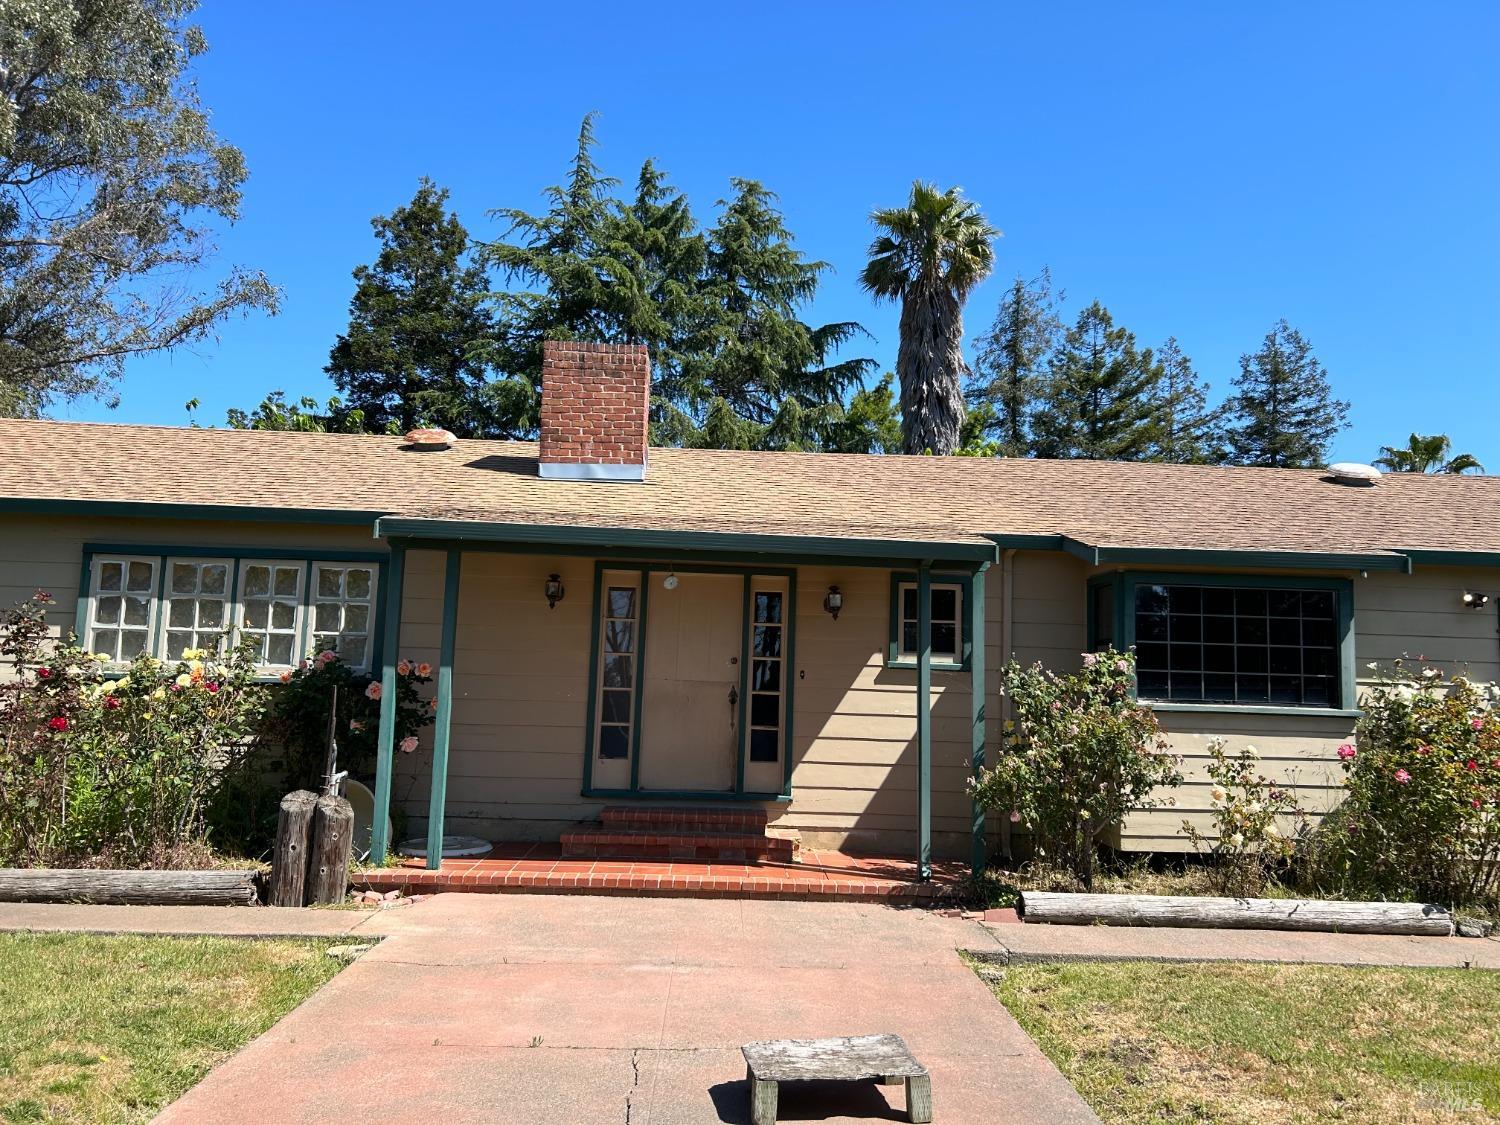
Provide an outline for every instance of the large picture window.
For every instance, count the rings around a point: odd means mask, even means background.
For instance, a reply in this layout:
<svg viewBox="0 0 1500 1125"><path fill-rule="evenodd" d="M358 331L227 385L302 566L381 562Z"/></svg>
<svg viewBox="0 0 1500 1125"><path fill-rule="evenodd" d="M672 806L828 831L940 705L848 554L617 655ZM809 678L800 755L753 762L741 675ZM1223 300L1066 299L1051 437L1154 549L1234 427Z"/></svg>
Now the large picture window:
<svg viewBox="0 0 1500 1125"><path fill-rule="evenodd" d="M1128 604L1137 661L1137 695L1144 700L1184 703L1340 707L1342 696L1340 591L1326 586L1205 584L1186 580L1131 583Z"/></svg>

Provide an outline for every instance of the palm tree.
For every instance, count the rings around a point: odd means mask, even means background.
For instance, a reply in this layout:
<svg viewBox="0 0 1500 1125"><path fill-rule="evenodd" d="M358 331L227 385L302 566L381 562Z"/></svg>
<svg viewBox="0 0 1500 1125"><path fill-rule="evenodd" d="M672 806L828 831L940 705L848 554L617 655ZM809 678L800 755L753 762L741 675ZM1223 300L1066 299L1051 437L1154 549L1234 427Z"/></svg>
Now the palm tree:
<svg viewBox="0 0 1500 1125"><path fill-rule="evenodd" d="M1383 446L1373 464L1390 472L1405 473L1436 473L1457 475L1472 471L1482 473L1484 467L1472 454L1464 453L1450 457L1451 442L1447 435L1441 434L1424 436L1412 432L1407 447L1401 448Z"/></svg>
<svg viewBox="0 0 1500 1125"><path fill-rule="evenodd" d="M862 285L878 298L901 299L900 336L896 368L900 384L904 453L951 454L958 448L964 413L960 379L968 372L962 353L962 306L970 293L991 271L994 260L992 240L1001 233L988 223L975 203L965 200L957 187L941 193L935 185L915 182L906 206L874 211L870 218L878 231L861 277Z"/></svg>

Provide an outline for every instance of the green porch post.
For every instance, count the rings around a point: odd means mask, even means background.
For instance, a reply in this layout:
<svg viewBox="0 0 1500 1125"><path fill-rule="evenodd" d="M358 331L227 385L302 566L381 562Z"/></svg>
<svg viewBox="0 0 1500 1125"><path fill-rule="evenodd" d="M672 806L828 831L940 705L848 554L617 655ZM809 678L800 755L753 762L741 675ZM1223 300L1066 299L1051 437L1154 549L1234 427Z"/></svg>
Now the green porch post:
<svg viewBox="0 0 1500 1125"><path fill-rule="evenodd" d="M370 858L371 863L383 863L390 849L388 822L392 787L392 772L396 711L396 680L406 545L403 541L393 541L385 584L383 609L381 695L377 746L376 779Z"/></svg>
<svg viewBox="0 0 1500 1125"><path fill-rule="evenodd" d="M918 636L917 717L918 767L918 841L917 858L919 879L926 882L931 876L931 565L923 560L918 569L918 595L919 601Z"/></svg>
<svg viewBox="0 0 1500 1125"><path fill-rule="evenodd" d="M985 593L985 566L981 565L973 575L969 608L971 695L971 767L973 776L978 777L986 762ZM974 800L972 808L972 838L971 867L973 875L978 878L986 867L985 811L979 800Z"/></svg>
<svg viewBox="0 0 1500 1125"><path fill-rule="evenodd" d="M435 723L428 826L427 867L435 871L441 866L452 705L452 681L458 612L462 551L457 547L448 549L446 561L440 656L438 668Z"/></svg>

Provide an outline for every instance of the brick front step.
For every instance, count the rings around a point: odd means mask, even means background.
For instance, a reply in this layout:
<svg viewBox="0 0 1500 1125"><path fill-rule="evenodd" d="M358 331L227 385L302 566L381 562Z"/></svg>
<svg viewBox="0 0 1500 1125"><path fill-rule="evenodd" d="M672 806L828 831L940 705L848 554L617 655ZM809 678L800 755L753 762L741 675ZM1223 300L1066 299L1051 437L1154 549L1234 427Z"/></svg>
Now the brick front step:
<svg viewBox="0 0 1500 1125"><path fill-rule="evenodd" d="M563 833L560 840L563 857L573 857L718 861L740 863L766 861L795 863L798 849L795 839L767 836L763 831L759 833L687 828L675 825L630 827L607 824L599 827L584 827Z"/></svg>
<svg viewBox="0 0 1500 1125"><path fill-rule="evenodd" d="M627 806L606 806L599 815L601 824L614 828L666 828L711 832L763 832L770 819L765 809L740 807L648 806Z"/></svg>
<svg viewBox="0 0 1500 1125"><path fill-rule="evenodd" d="M589 869L597 866L585 860L561 860L552 871L488 869L481 864L449 871L401 868L375 870L357 874L352 881L353 889L426 894L444 892L495 893L548 893L831 901L864 901L891 904L936 904L954 894L953 883L921 883L889 878L848 876L812 880L800 876L800 869L791 868L783 873L769 867L764 874L674 872L668 863L619 864L628 870L605 872Z"/></svg>

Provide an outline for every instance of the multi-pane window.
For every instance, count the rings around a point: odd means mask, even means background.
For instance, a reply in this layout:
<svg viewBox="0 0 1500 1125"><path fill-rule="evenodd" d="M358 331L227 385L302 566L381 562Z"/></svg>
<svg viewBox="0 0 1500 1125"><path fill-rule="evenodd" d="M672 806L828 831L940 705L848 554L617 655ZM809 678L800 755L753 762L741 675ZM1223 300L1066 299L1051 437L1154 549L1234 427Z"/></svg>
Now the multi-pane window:
<svg viewBox="0 0 1500 1125"><path fill-rule="evenodd" d="M1323 589L1208 586L1184 583L1142 585L1135 588L1134 619L1139 698L1177 702L1337 706L1340 698L1338 604L1336 591Z"/></svg>
<svg viewBox="0 0 1500 1125"><path fill-rule="evenodd" d="M241 563L239 640L250 644L255 663L272 667L288 667L296 662L300 629L301 601L305 564L270 560L247 561ZM350 661L358 668L361 662Z"/></svg>
<svg viewBox="0 0 1500 1125"><path fill-rule="evenodd" d="M372 634L374 613L375 571L371 565L342 565L316 564L313 569L312 607L314 648L318 650L334 649L346 663L356 667L367 666L372 648Z"/></svg>
<svg viewBox="0 0 1500 1125"><path fill-rule="evenodd" d="M749 705L749 759L754 762L774 762L779 760L782 717L782 696L784 688L784 594L778 591L756 591L753 598L752 653Z"/></svg>
<svg viewBox="0 0 1500 1125"><path fill-rule="evenodd" d="M598 757L602 759L626 759L630 755L639 649L638 608L640 590L633 586L610 585L606 588L603 604L599 717Z"/></svg>
<svg viewBox="0 0 1500 1125"><path fill-rule="evenodd" d="M167 580L163 591L165 620L158 656L168 661L180 659L185 650L198 649L214 652L222 649L224 635L229 626L231 601L230 580L232 561L223 559L174 559L167 560Z"/></svg>
<svg viewBox="0 0 1500 1125"><path fill-rule="evenodd" d="M156 604L158 560L153 558L102 557L94 559L91 583L91 609L87 631L87 644L90 651L105 655L111 662L126 663L149 649Z"/></svg>
<svg viewBox="0 0 1500 1125"><path fill-rule="evenodd" d="M957 662L961 659L962 586L935 582L930 585L931 611L931 656L936 661ZM899 639L899 657L914 659L919 656L919 591L916 583L902 583L899 588L900 622Z"/></svg>

